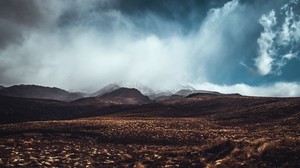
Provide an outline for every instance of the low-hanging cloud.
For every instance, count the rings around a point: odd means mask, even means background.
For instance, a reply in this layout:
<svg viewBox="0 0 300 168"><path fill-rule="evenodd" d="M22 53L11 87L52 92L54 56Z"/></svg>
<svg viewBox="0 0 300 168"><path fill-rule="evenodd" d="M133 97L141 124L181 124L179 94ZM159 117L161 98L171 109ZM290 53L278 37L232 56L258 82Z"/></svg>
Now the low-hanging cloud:
<svg viewBox="0 0 300 168"><path fill-rule="evenodd" d="M20 21L12 18L9 13L1 16L0 21L9 22L14 29L10 30L13 37L0 37L0 79L2 84L9 85L27 83L61 87L70 90L96 90L108 84L118 82L125 82L140 83L156 90L166 90L177 89L181 86L187 84L199 86L205 86L198 84L216 83L221 86L223 80L232 83L242 83L244 79L251 77L240 63L249 60L245 65L250 66L255 57L256 41L258 37L264 43L257 21L265 10L257 11L253 4L237 0L217 2L205 1L201 2L193 1L186 3L179 1L149 1L144 0L139 3L132 1L125 2L117 0L94 0L86 1L80 0L70 1L47 0L43 1L32 0L29 10L23 9L22 15L32 19L32 23L27 21ZM297 39L297 28L291 36L279 35L276 30L276 37L272 38L274 42L268 45L258 45L259 50L265 50L271 61L264 61L260 56L256 58L255 66L260 70L260 74L268 74L273 71L274 61L273 53L268 53L272 47L280 41L278 37L286 38L283 43L291 44L290 37L295 37L294 44ZM290 18L286 27L297 27L298 22ZM296 55L293 49L290 55L286 54L282 60L293 59ZM183 3L180 9L175 5L169 5L173 3ZM274 32L273 28L263 30L270 33ZM181 10L183 16L175 14ZM248 93L246 94L254 95L258 92ZM289 16L296 15L289 12ZM239 73L245 70L245 74ZM264 92L269 96L269 92Z"/></svg>
<svg viewBox="0 0 300 168"><path fill-rule="evenodd" d="M181 83L186 83L196 76L198 81L206 81L205 65L212 61L216 57L221 57L221 53L227 48L222 43L224 42L223 31L230 30L222 25L224 20L231 21L229 16L234 13L238 5L238 1L236 0L226 3L222 8L212 9L207 16L198 30L188 35L181 33L180 26L173 22L167 21L155 15L150 13L138 19L144 24L154 24L159 34L153 34L140 29L135 23L136 21L117 10L108 10L95 13L84 13L88 21L79 19L68 25L61 23L62 27L54 27L49 30L36 30L27 35L21 45L11 45L1 52L1 61L5 70L1 74L7 83L35 83L39 84L60 86L65 88L76 89L79 87L99 87L105 84L122 81L136 81L155 88L171 88L176 86ZM56 20L52 20L52 25L61 22L61 17L57 16ZM89 11L92 5L88 5L84 8L80 8L81 11ZM66 10L71 10L64 7L60 7ZM81 4L84 1L77 1ZM192 61L196 60L196 64ZM192 73L196 70L196 74Z"/></svg>
<svg viewBox="0 0 300 168"><path fill-rule="evenodd" d="M255 96L259 96L280 97L299 97L300 95L300 83L298 82L288 82L290 83L284 82L275 82L277 83L267 85L255 86L250 86L245 84L225 85L218 85L210 83L204 83L200 84L192 85L193 87L198 88L225 93L238 93L244 95Z"/></svg>

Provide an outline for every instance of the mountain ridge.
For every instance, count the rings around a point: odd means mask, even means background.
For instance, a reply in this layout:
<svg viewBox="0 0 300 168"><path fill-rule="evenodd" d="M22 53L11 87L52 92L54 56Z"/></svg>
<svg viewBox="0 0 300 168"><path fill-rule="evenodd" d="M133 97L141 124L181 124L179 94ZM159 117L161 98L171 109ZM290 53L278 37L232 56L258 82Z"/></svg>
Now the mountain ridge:
<svg viewBox="0 0 300 168"><path fill-rule="evenodd" d="M72 93L62 89L54 87L48 87L36 85L16 85L8 87L7 87L0 90L0 95L14 97L29 98L44 99L48 99L64 101L70 101L83 97L83 95L79 93Z"/></svg>
<svg viewBox="0 0 300 168"><path fill-rule="evenodd" d="M182 98L190 96L202 96L206 94L213 95L225 95L216 91L197 90L193 88L189 87L176 91L168 91L156 92L152 91L147 94L144 93L137 88L123 87L115 83L112 83L91 94L87 94L78 92L69 92L65 90L55 87L51 87L35 85L15 85L8 87L0 87L0 95L8 96L25 98L48 99L64 101L72 101L80 99L83 99L84 104L94 104L98 102L100 104L141 104L148 103L152 101L158 102L163 101ZM152 89L146 88L150 91ZM92 98L96 96L98 98Z"/></svg>
<svg viewBox="0 0 300 168"><path fill-rule="evenodd" d="M71 103L77 104L86 105L84 106L91 105L103 106L120 105L131 105L146 104L151 102L152 101L148 97L144 95L138 90L134 88L126 88L122 87L117 89L99 96L93 97L89 97L76 100Z"/></svg>
<svg viewBox="0 0 300 168"><path fill-rule="evenodd" d="M120 88L121 87L117 84L111 84L104 86L104 87L97 91L91 94L90 97L97 97L101 96L105 94L113 91Z"/></svg>

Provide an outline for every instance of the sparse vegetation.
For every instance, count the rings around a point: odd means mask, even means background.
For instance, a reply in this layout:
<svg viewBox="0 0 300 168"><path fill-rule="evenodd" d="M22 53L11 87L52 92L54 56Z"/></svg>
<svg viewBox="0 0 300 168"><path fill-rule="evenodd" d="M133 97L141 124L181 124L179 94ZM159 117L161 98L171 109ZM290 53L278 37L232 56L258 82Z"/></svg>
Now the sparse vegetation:
<svg viewBox="0 0 300 168"><path fill-rule="evenodd" d="M299 157L300 153L300 111L299 98L270 98L248 97L237 95L223 95L195 94L185 98L172 99L165 101L143 104L119 104L117 100L122 98L116 96L108 101L103 99L94 98L83 101L63 102L50 100L28 99L5 97L0 97L1 108L0 143L0 166L11 167L105 167L135 167L139 168L148 167L300 167ZM131 97L142 94L135 92ZM144 96L136 96L138 100Z"/></svg>
<svg viewBox="0 0 300 168"><path fill-rule="evenodd" d="M31 167L37 166L42 167L54 166L61 167L69 166L74 167L110 167L114 166L127 167L299 167L300 141L299 125L295 125L293 128L284 126L279 123L275 125L262 123L258 125L222 126L222 121L200 118L141 118L95 117L75 120L55 121L43 121L1 125L0 151L0 165L14 167L20 166Z"/></svg>

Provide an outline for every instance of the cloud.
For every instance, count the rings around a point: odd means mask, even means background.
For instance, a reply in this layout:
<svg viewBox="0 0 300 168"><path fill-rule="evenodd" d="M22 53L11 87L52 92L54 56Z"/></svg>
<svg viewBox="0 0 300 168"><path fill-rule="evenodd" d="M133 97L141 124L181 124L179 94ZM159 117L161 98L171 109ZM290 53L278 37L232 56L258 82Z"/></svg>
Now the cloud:
<svg viewBox="0 0 300 168"><path fill-rule="evenodd" d="M155 0L151 1L145 0L138 1L132 0L127 1L115 0L93 0L89 1L79 0L48 0L42 1L34 0L22 2L18 6L14 5L17 1L8 1L1 2L5 14L0 14L0 22L5 22L0 29L0 83L6 85L25 83L59 87L69 90L85 90L94 91L110 83L140 83L156 90L172 90L186 84L216 83L216 85L249 82L257 80L246 71L254 71L258 66L262 74L270 74L278 68L281 62L283 67L285 62L297 57L296 47L298 38L300 40L299 22L295 19L298 13L293 9L293 19L288 19L287 25L278 18L278 23L273 28L268 21L260 16L271 8L281 6L280 0L275 1L268 1L267 5L258 5L261 1L241 1L237 0L207 1L190 1L170 0L165 1ZM288 41L286 47L289 51L277 50L280 39L285 37L284 33L280 35L282 24L290 30L288 37L294 37L294 41ZM262 57L258 57L254 68L253 63L256 52L257 38L259 38ZM262 34L258 21L261 17L261 24L266 28ZM275 37L270 39L268 33L274 33ZM290 43L294 43L294 48L290 50ZM291 10L289 6L282 11ZM4 25L9 25L10 29L6 29ZM25 2L24 8L19 8ZM281 54L280 59L276 55ZM281 12L276 12L276 16Z"/></svg>
<svg viewBox="0 0 300 168"><path fill-rule="evenodd" d="M278 24L274 9L266 15L262 15L259 22L263 27L264 30L261 34L257 41L258 45L258 56L255 60L255 65L259 74L264 76L265 75L274 74L281 75L281 69L286 65L288 61L298 57L299 52L296 50L299 46L299 41L300 21L296 19L299 18L299 15L294 13L295 9L299 2L293 0L286 4L281 7L278 15L284 17L283 22L279 23ZM278 25L276 28L276 23Z"/></svg>
<svg viewBox="0 0 300 168"><path fill-rule="evenodd" d="M51 28L52 24L61 13L64 9L64 6L62 2L56 0L50 1L43 1L43 2L36 0L23 1L13 0L4 0L0 2L0 12L1 10L0 19L0 49L3 49L11 44L21 44L25 39L27 34L29 34L34 30L49 28Z"/></svg>
<svg viewBox="0 0 300 168"><path fill-rule="evenodd" d="M228 85L220 85L209 83L196 84L196 85L190 84L195 88L205 90L217 91L223 93L239 93L243 95L252 96L276 97L299 97L300 95L300 83L298 82L276 82L276 83L269 85L251 86L246 84L240 83L242 84Z"/></svg>
<svg viewBox="0 0 300 168"><path fill-rule="evenodd" d="M255 61L255 64L258 69L259 74L264 75L266 75L270 73L272 69L273 55L276 54L273 47L274 39L276 35L275 34L272 30L273 26L275 26L277 22L276 23L275 11L272 10L268 15L263 15L259 21L259 23L263 26L264 30L261 34L257 42L259 46L258 56Z"/></svg>
<svg viewBox="0 0 300 168"><path fill-rule="evenodd" d="M128 16L113 7L114 3L109 4L105 1L93 1L87 4L83 1L73 1L77 3L54 1L49 7L60 6L56 9L58 14L50 19L44 16L51 28L42 29L34 28L31 32L27 32L20 44L10 45L1 51L1 66L3 70L0 74L0 78L7 85L18 83L31 83L61 87L73 90L85 88L98 89L103 86L110 83L126 81L138 82L159 90L174 88L189 81L198 82L208 80L207 65L220 59L225 49L230 45L224 45L226 38L223 32L230 31L230 25L237 16L239 5L238 0L232 0L221 7L211 9L203 21L197 31L193 31L188 34L182 31L182 27L175 22L167 20L153 13L148 13L139 17ZM108 9L94 11L96 4L101 6L108 5ZM140 27L141 24L150 26L156 31L148 31ZM50 4L37 3L38 9L45 8ZM79 17L76 13L80 13Z"/></svg>
<svg viewBox="0 0 300 168"><path fill-rule="evenodd" d="M185 61L184 56L188 52L186 48L187 46L183 44L184 40L179 37L161 38L155 35L150 35L139 37L135 37L129 33L134 33L130 31L114 31L107 34L99 32L93 28L79 27L72 27L67 30L62 31L58 30L49 32L39 32L31 33L23 43L21 47L17 46L13 46L2 52L1 63L6 67L2 74L6 81L16 81L22 83L33 83L45 85L59 86L65 88L77 89L81 87L93 87L93 89L97 89L106 84L125 80L134 81L138 81L154 87L169 87L173 82L182 81L185 77ZM124 21L118 13L111 12L105 15L115 19L114 28L119 24L118 19ZM133 26L129 21L125 23Z"/></svg>

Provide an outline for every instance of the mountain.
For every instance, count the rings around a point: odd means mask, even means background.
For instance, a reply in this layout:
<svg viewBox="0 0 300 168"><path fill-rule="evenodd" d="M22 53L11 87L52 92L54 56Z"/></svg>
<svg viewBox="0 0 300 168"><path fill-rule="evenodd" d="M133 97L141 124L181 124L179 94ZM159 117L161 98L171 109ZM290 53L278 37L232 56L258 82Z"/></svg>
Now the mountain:
<svg viewBox="0 0 300 168"><path fill-rule="evenodd" d="M151 100L146 96L142 94L139 90L132 88L120 88L116 90L109 93L107 93L101 96L101 98L108 100L115 101L115 102L119 102L119 104L143 104L151 102Z"/></svg>
<svg viewBox="0 0 300 168"><path fill-rule="evenodd" d="M187 96L185 97L188 98L197 98L201 97L199 98L204 97L218 96L231 97L242 97L242 95L237 93L229 94L224 94L216 92L207 92L205 93L194 93Z"/></svg>
<svg viewBox="0 0 300 168"><path fill-rule="evenodd" d="M98 91L89 95L92 97L101 96L105 94L113 91L118 89L122 87L125 88L134 88L138 90L143 94L149 96L155 93L154 92L151 88L150 88L140 83L124 82L118 82L120 83L116 83L110 84L104 87Z"/></svg>
<svg viewBox="0 0 300 168"><path fill-rule="evenodd" d="M177 91L175 94L175 95L179 95L185 97L192 94L202 93L205 94L212 94L219 95L222 93L211 91L200 90L188 89L184 89Z"/></svg>
<svg viewBox="0 0 300 168"><path fill-rule="evenodd" d="M49 120L53 120L70 119L80 117L84 117L85 115L89 115L93 112L93 108L83 107L72 104L68 102L49 99L44 99L13 97L0 95L0 123L8 123L19 122L30 121Z"/></svg>
<svg viewBox="0 0 300 168"><path fill-rule="evenodd" d="M176 99L183 98L183 96L177 95L173 94L175 95L168 95L170 96L164 95L156 97L153 99L151 99L157 102L163 101Z"/></svg>
<svg viewBox="0 0 300 168"><path fill-rule="evenodd" d="M126 105L143 104L150 103L151 101L148 97L142 94L139 90L132 88L124 88L122 87L117 89L99 96L95 97L89 97L76 100L72 102L71 103L75 105L85 106L104 107L110 106L113 105ZM106 89L102 89L100 90L104 90ZM110 89L106 90L107 91Z"/></svg>
<svg viewBox="0 0 300 168"><path fill-rule="evenodd" d="M160 97L167 97L172 95L174 94L170 91L163 91L165 92L160 92L149 95L149 97L151 100L155 100Z"/></svg>
<svg viewBox="0 0 300 168"><path fill-rule="evenodd" d="M0 85L0 90L6 88L4 86Z"/></svg>
<svg viewBox="0 0 300 168"><path fill-rule="evenodd" d="M149 87L139 82L135 82L123 81L124 82L119 82L118 85L125 88L134 88L140 91L143 95L147 95L148 96L154 94L154 90L153 90Z"/></svg>
<svg viewBox="0 0 300 168"><path fill-rule="evenodd" d="M170 100L177 99L189 96L193 96L214 95L222 95L221 93L212 91L201 90L197 90L189 86L183 86L184 88L174 93L170 92L172 91L167 91L153 94L149 95L149 98L152 100L157 101L155 102Z"/></svg>
<svg viewBox="0 0 300 168"><path fill-rule="evenodd" d="M117 84L110 84L104 87L98 91L90 95L92 97L101 96L105 94L116 90L120 88L121 87Z"/></svg>
<svg viewBox="0 0 300 168"><path fill-rule="evenodd" d="M5 88L4 88L0 90L0 95L14 97L28 98L45 99L50 99L64 101L69 101L77 99L83 97L82 94L78 93L70 93L64 90L58 88L52 87L48 87L33 85L17 85Z"/></svg>

